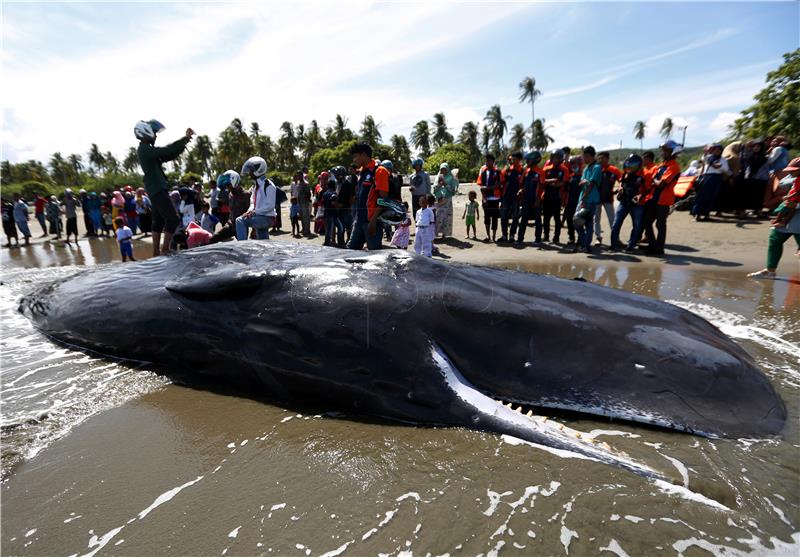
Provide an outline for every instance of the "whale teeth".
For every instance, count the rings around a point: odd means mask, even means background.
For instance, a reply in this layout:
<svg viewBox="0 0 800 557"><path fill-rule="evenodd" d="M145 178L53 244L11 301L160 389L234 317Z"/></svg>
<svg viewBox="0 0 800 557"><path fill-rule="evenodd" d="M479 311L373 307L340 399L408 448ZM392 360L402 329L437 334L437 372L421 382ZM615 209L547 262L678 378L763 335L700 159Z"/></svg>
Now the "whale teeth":
<svg viewBox="0 0 800 557"><path fill-rule="evenodd" d="M563 424L559 424L559 430L562 431L564 430L564 426Z"/></svg>
<svg viewBox="0 0 800 557"><path fill-rule="evenodd" d="M526 414L526 416L530 418L533 414L532 410L529 410Z"/></svg>
<svg viewBox="0 0 800 557"><path fill-rule="evenodd" d="M544 423L548 421L548 417L544 416L543 416L541 420L543 424Z"/></svg>
<svg viewBox="0 0 800 557"><path fill-rule="evenodd" d="M520 406L519 405L516 409L516 410L518 413L522 413L522 407Z"/></svg>
<svg viewBox="0 0 800 557"><path fill-rule="evenodd" d="M576 438L581 439L581 434L580 432L576 432L575 435Z"/></svg>
<svg viewBox="0 0 800 557"><path fill-rule="evenodd" d="M505 406L509 408L510 409L512 409L512 403L508 402Z"/></svg>

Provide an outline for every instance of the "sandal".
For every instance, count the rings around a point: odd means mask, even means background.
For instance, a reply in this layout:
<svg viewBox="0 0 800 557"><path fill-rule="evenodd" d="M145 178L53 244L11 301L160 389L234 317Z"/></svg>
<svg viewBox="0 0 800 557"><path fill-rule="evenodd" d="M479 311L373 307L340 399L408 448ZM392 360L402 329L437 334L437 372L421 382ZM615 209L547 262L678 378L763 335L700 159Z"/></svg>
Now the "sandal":
<svg viewBox="0 0 800 557"><path fill-rule="evenodd" d="M775 272L771 271L767 269L762 269L762 270L748 274L747 277L757 279L768 279L775 278Z"/></svg>

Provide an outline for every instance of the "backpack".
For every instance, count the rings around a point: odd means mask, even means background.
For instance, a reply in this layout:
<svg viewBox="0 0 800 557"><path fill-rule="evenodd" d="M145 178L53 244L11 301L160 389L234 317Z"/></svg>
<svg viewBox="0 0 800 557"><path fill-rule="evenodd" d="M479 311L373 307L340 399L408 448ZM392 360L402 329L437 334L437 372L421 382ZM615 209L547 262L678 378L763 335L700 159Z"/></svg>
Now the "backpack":
<svg viewBox="0 0 800 557"><path fill-rule="evenodd" d="M388 198L396 200L401 201L402 197L401 193L402 183L402 178L399 176L389 176L389 187Z"/></svg>

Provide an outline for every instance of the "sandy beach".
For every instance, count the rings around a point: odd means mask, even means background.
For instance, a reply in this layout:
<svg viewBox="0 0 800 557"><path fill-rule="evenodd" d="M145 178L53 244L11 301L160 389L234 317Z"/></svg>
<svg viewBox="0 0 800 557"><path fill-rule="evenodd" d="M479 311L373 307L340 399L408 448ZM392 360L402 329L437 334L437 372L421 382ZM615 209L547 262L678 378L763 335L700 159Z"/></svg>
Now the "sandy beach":
<svg viewBox="0 0 800 557"><path fill-rule="evenodd" d="M60 401L37 420L3 428L2 543L4 555L394 555L459 554L596 555L603 551L624 555L702 555L728 548L774 555L796 555L800 541L800 499L798 466L800 389L800 264L789 242L778 271L785 280L753 281L744 276L763 265L769 222L723 218L697 224L681 211L670 216L665 258L602 252L587 256L554 246L516 248L484 243L480 222L477 241L466 239L462 215L466 194L455 198L454 238L437 244L447 261L495 266L587 280L676 303L710 320L752 353L783 397L790 414L782 440L713 440L576 415L557 418L680 479L686 473L688 489L670 491L621 470L560 455L490 435L455 429L409 427L275 402L258 394L229 391L222 386L180 385L150 371L120 362L107 362L52 345L15 312L18 297L41 281L52 280L83 266L120 260L114 239L80 239L77 245L35 238L30 247L3 249L3 365L13 375L4 377L5 417L25 382L58 369L65 388L52 396ZM135 245L136 257L146 258L152 248L147 238ZM295 240L286 232L273 240L322 243L323 238ZM290 230L286 206L283 229Z"/></svg>

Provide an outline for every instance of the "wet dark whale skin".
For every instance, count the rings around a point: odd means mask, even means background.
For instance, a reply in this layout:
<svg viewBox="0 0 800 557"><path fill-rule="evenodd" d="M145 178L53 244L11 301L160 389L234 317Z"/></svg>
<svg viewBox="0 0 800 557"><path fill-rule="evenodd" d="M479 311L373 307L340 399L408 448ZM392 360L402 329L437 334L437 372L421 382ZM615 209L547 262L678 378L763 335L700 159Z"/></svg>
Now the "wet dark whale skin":
<svg viewBox="0 0 800 557"><path fill-rule="evenodd" d="M553 277L442 262L390 250L362 253L284 242L248 241L209 246L142 262L93 268L35 291L22 300L20 308L41 331L62 342L107 355L152 362L188 374L208 375L262 389L281 399L315 401L347 411L416 423L456 425L527 436L478 417L473 407L466 410L442 378L442 364L431 353L443 355L478 390L496 399L619 417L709 436L758 437L780 434L787 416L783 402L747 353L708 322L673 305L615 289Z"/></svg>

